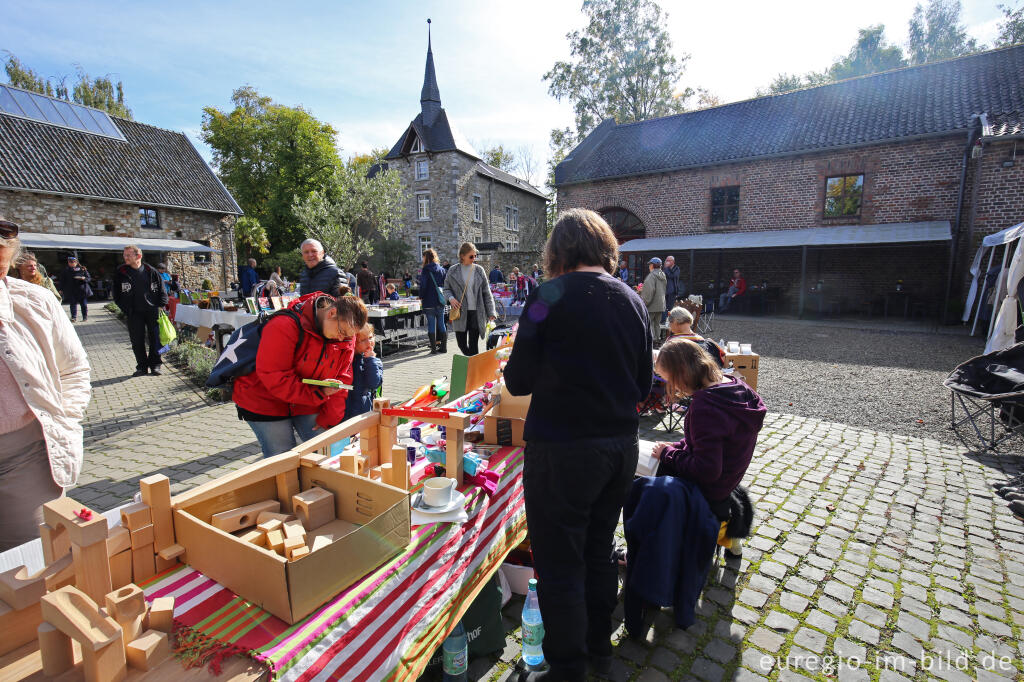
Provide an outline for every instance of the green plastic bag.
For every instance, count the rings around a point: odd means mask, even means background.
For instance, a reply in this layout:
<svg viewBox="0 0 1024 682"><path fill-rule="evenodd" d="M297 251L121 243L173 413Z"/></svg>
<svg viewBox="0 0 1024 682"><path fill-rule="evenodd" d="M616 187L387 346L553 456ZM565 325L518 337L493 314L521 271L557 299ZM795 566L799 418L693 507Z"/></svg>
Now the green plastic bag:
<svg viewBox="0 0 1024 682"><path fill-rule="evenodd" d="M158 316L159 339L162 346L167 346L176 339L177 334L174 325L170 320L166 312L161 309Z"/></svg>

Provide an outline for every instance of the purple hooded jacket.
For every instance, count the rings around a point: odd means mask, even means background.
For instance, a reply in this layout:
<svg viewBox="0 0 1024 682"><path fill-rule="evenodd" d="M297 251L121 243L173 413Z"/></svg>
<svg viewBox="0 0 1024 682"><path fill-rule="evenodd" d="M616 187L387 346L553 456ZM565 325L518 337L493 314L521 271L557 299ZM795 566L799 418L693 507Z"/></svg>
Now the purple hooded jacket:
<svg viewBox="0 0 1024 682"><path fill-rule="evenodd" d="M672 475L695 481L708 501L715 502L726 499L740 483L750 463L758 434L765 418L766 408L759 395L738 378L730 377L726 382L695 392L684 420L684 436L682 440L666 447L661 456L657 475Z"/></svg>

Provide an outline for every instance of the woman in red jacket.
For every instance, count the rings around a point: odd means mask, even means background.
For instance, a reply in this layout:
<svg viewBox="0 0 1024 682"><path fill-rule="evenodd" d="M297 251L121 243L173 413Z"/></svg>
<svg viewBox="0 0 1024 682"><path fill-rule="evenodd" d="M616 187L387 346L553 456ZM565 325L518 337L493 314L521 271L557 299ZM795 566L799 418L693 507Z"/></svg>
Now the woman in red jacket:
<svg viewBox="0 0 1024 682"><path fill-rule="evenodd" d="M313 436L317 428L329 428L343 421L347 390L304 384L303 379L333 379L351 385L355 333L367 322L367 309L360 299L350 296L335 298L315 291L298 299L287 308L298 316L276 315L262 328L254 372L235 379L233 393L239 419L246 421L255 433L265 458L285 452Z"/></svg>

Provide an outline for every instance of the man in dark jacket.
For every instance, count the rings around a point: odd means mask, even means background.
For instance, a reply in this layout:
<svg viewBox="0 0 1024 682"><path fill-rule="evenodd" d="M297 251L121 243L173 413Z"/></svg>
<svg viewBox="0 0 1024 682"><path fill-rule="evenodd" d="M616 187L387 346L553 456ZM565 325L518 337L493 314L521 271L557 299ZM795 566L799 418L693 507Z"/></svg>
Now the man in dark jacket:
<svg viewBox="0 0 1024 682"><path fill-rule="evenodd" d="M259 283L259 276L256 269L257 261L251 258L247 260L247 265L239 268L239 275L241 298L253 296L253 290Z"/></svg>
<svg viewBox="0 0 1024 682"><path fill-rule="evenodd" d="M503 274L500 269L497 262L489 274L489 282L492 284L497 284L504 283L505 281Z"/></svg>
<svg viewBox="0 0 1024 682"><path fill-rule="evenodd" d="M322 292L334 296L339 295L339 287L346 284L346 279L341 270L330 257L325 256L322 244L314 239L307 239L302 243L301 248L302 257L306 267L300 275L300 289L302 296L314 292Z"/></svg>
<svg viewBox="0 0 1024 682"><path fill-rule="evenodd" d="M680 287L679 277L680 273L679 267L676 265L674 256L668 255L665 259L663 268L662 269L667 279L665 296L666 306L662 318L662 322L664 322L668 311L675 307L675 302L683 293Z"/></svg>
<svg viewBox="0 0 1024 682"><path fill-rule="evenodd" d="M360 265L360 270L357 275L357 280L362 300L367 304L372 304L377 302L378 296L378 287L376 277L368 267L368 263L364 260Z"/></svg>
<svg viewBox="0 0 1024 682"><path fill-rule="evenodd" d="M124 264L118 267L114 277L113 292L115 302L126 316L128 329L137 367L133 376L143 376L148 371L154 375L161 375L161 363L158 321L159 310L167 304L168 296L159 273L155 268L143 262L141 249L133 244L124 248L123 254ZM149 346L148 355L146 348L147 338Z"/></svg>
<svg viewBox="0 0 1024 682"><path fill-rule="evenodd" d="M61 291L64 300L70 304L71 321L75 323L77 316L77 306L81 306L83 321L87 320L88 311L87 306L88 290L90 277L87 269L78 262L76 255L68 255L67 260L67 267L59 274L58 287Z"/></svg>

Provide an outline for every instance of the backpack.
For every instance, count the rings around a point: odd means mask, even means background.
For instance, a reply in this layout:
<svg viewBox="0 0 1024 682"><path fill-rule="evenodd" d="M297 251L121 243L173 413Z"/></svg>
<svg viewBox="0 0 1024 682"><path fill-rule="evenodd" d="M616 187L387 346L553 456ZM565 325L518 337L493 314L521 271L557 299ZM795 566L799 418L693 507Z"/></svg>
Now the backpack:
<svg viewBox="0 0 1024 682"><path fill-rule="evenodd" d="M215 364L206 382L206 387L216 387L231 382L234 378L247 375L255 370L257 353L262 331L265 325L272 319L279 316L287 316L294 320L299 330L299 336L295 349L296 353L304 341L304 332L299 315L294 310L287 308L265 315L261 314L257 320L246 324L234 331L230 336L227 344Z"/></svg>

